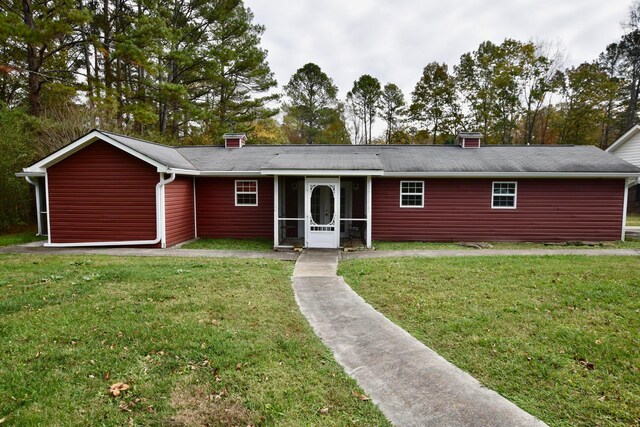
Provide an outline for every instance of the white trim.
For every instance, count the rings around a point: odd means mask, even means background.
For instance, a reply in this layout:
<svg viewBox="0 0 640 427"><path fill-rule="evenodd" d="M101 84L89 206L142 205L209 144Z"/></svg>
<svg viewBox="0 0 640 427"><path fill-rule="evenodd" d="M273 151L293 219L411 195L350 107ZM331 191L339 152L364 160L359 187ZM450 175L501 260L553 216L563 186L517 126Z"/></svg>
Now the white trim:
<svg viewBox="0 0 640 427"><path fill-rule="evenodd" d="M258 171L205 171L191 170L175 168L168 168L167 172L171 173L175 173L180 175L199 176L230 177L236 176L247 177L259 177L263 175Z"/></svg>
<svg viewBox="0 0 640 427"><path fill-rule="evenodd" d="M633 186L638 184L638 179L634 180L629 180L625 181L624 192L623 208L622 221L621 240L625 242L626 226L627 214L628 200L628 196L629 188Z"/></svg>
<svg viewBox="0 0 640 427"><path fill-rule="evenodd" d="M312 216L311 211L311 198L312 192L309 190L310 184L318 186L329 185L335 185L335 191L333 192L334 202L334 239L333 248L340 248L340 190L341 182L340 177L322 178L310 177L305 177L304 187L305 186L304 196L305 202L305 246L310 247L309 243L311 231L311 220ZM315 247L323 247L321 246L312 246Z"/></svg>
<svg viewBox="0 0 640 427"><path fill-rule="evenodd" d="M159 172L167 172L169 167L140 153L98 131L94 130L77 140L46 157L28 168L23 169L23 173L28 174L42 172L48 167L66 158L90 144L98 140L106 142L145 162L155 166Z"/></svg>
<svg viewBox="0 0 640 427"><path fill-rule="evenodd" d="M160 187L161 202L162 208L162 217L161 226L162 228L160 244L162 249L166 248L166 194L165 190L166 184ZM161 180L164 180L164 173L160 173ZM175 175L173 175L173 176L175 180Z"/></svg>
<svg viewBox="0 0 640 427"><path fill-rule="evenodd" d="M165 227L164 187L174 181L177 175L171 173L168 179L164 180L164 173L160 173L160 179L155 188L156 196L156 239L152 240L119 241L99 242L58 243L51 243L51 225L49 205L49 196L48 175L46 176L47 184L47 210L49 231L48 242L43 246L48 247L81 247L110 246L153 245L159 243L166 244Z"/></svg>
<svg viewBox="0 0 640 427"><path fill-rule="evenodd" d="M424 171L422 172L391 172L383 174L385 178L409 178L413 177L428 178L446 177L461 178L616 178L639 177L640 173L611 173L577 172L432 172Z"/></svg>
<svg viewBox="0 0 640 427"><path fill-rule="evenodd" d="M279 178L276 174L273 179L274 183L274 230L273 228L274 236L274 247L279 246L280 242L280 238L279 227L280 223L279 218Z"/></svg>
<svg viewBox="0 0 640 427"><path fill-rule="evenodd" d="M633 137L636 133L640 131L640 125L637 124L632 127L615 141L609 147L604 150L608 152L617 150L618 147L622 145L628 140Z"/></svg>
<svg viewBox="0 0 640 427"><path fill-rule="evenodd" d="M254 179L249 180L247 179L240 179L238 180L234 180L234 202L236 207L257 207L259 202L258 193L259 195L258 188L258 180ZM237 198L238 194L255 194L256 198L255 204L243 203L239 204ZM238 192L238 182L251 182L255 183L255 192L251 191L246 191Z"/></svg>
<svg viewBox="0 0 640 427"><path fill-rule="evenodd" d="M425 190L425 180L400 180L400 187L399 208L424 208ZM422 193L403 193L402 189L403 183L422 183ZM403 195L413 196L420 195L421 197L421 205L403 205L402 200Z"/></svg>
<svg viewBox="0 0 640 427"><path fill-rule="evenodd" d="M319 169L288 169L284 170L272 169L264 169L259 172L263 175L297 176L333 176L337 177L344 176L360 176L371 175L380 176L384 175L384 170L341 170Z"/></svg>
<svg viewBox="0 0 640 427"><path fill-rule="evenodd" d="M194 238L198 238L197 225L197 209L196 186L195 175L192 179L193 187L193 194L194 214Z"/></svg>
<svg viewBox="0 0 640 427"><path fill-rule="evenodd" d="M37 182L34 182L30 176L25 176L26 181L35 188L36 207L37 215L37 224L38 230L37 235L40 236L42 235L42 228L41 219L42 215L40 199L40 187Z"/></svg>
<svg viewBox="0 0 640 427"><path fill-rule="evenodd" d="M366 226L366 244L367 248L372 248L372 180L371 176L367 176L366 181L366 217L367 221Z"/></svg>
<svg viewBox="0 0 640 427"><path fill-rule="evenodd" d="M517 181L493 181L491 189L491 209L517 209L517 189L518 185ZM494 206L494 196L513 196L513 202L514 202L513 206ZM514 194L499 194L495 193L495 184L514 184Z"/></svg>
<svg viewBox="0 0 640 427"><path fill-rule="evenodd" d="M48 173L45 169L45 194L46 198L47 218L47 242L45 245L51 245L51 221L50 214L51 216L49 197L49 190Z"/></svg>

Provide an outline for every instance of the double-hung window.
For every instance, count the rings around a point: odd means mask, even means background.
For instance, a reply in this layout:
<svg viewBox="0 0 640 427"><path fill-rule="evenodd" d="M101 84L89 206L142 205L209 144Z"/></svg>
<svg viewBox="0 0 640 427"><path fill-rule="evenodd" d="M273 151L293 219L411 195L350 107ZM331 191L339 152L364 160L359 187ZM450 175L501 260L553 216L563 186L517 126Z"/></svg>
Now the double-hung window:
<svg viewBox="0 0 640 427"><path fill-rule="evenodd" d="M492 208L497 209L516 209L517 193L517 182L495 182L493 182L492 195Z"/></svg>
<svg viewBox="0 0 640 427"><path fill-rule="evenodd" d="M235 206L258 206L258 185L257 180L235 180Z"/></svg>
<svg viewBox="0 0 640 427"><path fill-rule="evenodd" d="M419 208L424 207L424 181L400 181L400 207L409 208Z"/></svg>

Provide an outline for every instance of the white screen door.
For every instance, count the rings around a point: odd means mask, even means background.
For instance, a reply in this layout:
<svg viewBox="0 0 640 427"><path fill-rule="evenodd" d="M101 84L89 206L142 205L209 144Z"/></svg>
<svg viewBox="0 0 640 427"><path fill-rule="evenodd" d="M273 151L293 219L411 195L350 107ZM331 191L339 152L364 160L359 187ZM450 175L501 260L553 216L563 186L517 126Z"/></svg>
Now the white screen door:
<svg viewBox="0 0 640 427"><path fill-rule="evenodd" d="M306 246L312 248L337 248L339 244L340 183L338 178L310 178L306 180L305 202L306 222Z"/></svg>

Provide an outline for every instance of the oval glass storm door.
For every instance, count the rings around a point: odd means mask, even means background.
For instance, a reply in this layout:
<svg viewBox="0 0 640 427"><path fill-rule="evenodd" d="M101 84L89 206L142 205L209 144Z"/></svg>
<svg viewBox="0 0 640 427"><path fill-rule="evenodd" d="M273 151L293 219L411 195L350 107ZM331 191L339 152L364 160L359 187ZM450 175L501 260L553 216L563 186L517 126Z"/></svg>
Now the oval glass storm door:
<svg viewBox="0 0 640 427"><path fill-rule="evenodd" d="M312 190L311 199L311 214L313 225L328 225L334 222L335 212L335 207L333 191L328 185L318 185Z"/></svg>
<svg viewBox="0 0 640 427"><path fill-rule="evenodd" d="M337 232L337 225L339 221L337 218L337 207L339 199L339 180L326 179L311 179L307 180L306 190L307 220L307 246L318 248L334 248L338 247L339 239Z"/></svg>

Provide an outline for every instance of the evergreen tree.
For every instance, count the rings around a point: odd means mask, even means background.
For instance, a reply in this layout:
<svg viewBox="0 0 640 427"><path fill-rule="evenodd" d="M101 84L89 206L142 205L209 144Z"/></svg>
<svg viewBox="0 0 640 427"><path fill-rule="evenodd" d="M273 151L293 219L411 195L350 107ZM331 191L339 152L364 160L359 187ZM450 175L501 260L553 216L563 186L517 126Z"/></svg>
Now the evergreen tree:
<svg viewBox="0 0 640 427"><path fill-rule="evenodd" d="M361 118L364 128L364 144L371 144L372 140L372 126L376 117L380 99L382 95L382 91L380 83L377 79L369 75L365 74L355 81L352 89L347 95L348 102L352 103L356 106L356 110L361 114Z"/></svg>
<svg viewBox="0 0 640 427"><path fill-rule="evenodd" d="M328 126L335 117L335 109L337 105L337 88L331 79L321 69L318 65L309 62L296 71L284 88L288 101L284 108L287 113L291 117L291 121L302 139L308 144L314 143L319 134Z"/></svg>
<svg viewBox="0 0 640 427"><path fill-rule="evenodd" d="M405 108L406 104L403 93L398 86L392 83L388 83L384 87L381 94L379 107L380 111L380 117L386 122L387 126L385 137L385 143L390 145L393 135L400 130L401 125L405 118L406 112Z"/></svg>

